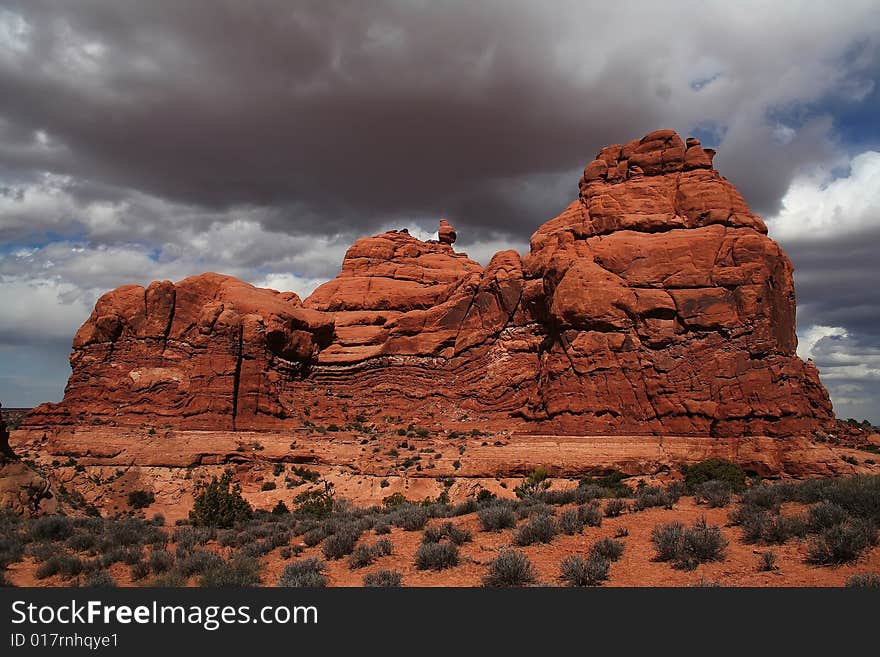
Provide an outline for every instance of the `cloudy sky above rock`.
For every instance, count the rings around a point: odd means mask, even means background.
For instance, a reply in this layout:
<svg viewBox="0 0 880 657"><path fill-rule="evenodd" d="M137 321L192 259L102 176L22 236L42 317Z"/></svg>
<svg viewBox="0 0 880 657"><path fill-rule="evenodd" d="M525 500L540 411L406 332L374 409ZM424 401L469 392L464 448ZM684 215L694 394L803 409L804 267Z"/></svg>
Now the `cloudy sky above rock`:
<svg viewBox="0 0 880 657"><path fill-rule="evenodd" d="M326 2L179 0L0 0L0 400L20 407L60 398L69 372L66 359L72 336L102 292L120 285L218 271L303 295L337 272L344 250L359 236L404 226L425 237L447 216L459 231L457 247L484 262L499 248L527 249L529 235L575 196L581 169L599 148L667 126L719 150L714 163L765 219L796 265L801 355L816 360L840 416L880 420L880 87L880 6L875 2L541 2Z"/></svg>

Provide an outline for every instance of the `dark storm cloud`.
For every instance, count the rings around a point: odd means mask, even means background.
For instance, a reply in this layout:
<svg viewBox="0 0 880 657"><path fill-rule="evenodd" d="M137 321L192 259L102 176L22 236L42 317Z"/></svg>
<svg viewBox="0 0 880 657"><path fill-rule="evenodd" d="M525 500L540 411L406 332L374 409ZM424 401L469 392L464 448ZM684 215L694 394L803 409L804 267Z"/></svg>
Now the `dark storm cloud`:
<svg viewBox="0 0 880 657"><path fill-rule="evenodd" d="M525 236L567 199L560 195L537 216L493 192L493 186L553 171L571 175L567 198L575 194L578 171L603 144L630 139L663 125L687 131L698 115L688 105L742 103L741 114L753 120L741 131L732 116L715 116L732 123L732 141L718 159L757 209L772 209L784 191L798 162L827 158L825 135L804 135L787 144L773 143L769 126L761 126L763 108L748 107L749 98L714 99L722 79L696 92L690 85L689 55L663 33L673 22L667 14L657 18L657 32L635 22L624 35L613 35L622 16L576 3L558 3L552 12L533 3L344 2L86 1L29 0L5 3L25 19L27 51L0 67L3 118L22 136L42 129L57 146L54 158L32 156L34 165L186 203L221 208L237 204L309 206L312 213L280 212L266 217L268 228L329 233L356 225L367 229L389 216L417 213L447 214L477 229L500 228ZM751 88L736 78L738 65L747 74L754 66L745 53L717 53L719 65L747 95ZM695 15L689 37L710 52L723 26ZM758 175L753 160L766 154L768 167Z"/></svg>

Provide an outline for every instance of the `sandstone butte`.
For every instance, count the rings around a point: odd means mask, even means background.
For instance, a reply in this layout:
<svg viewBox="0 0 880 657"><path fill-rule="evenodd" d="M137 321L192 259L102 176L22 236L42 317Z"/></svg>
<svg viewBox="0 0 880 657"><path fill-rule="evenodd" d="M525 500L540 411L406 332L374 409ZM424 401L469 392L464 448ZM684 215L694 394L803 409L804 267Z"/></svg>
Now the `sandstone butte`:
<svg viewBox="0 0 880 657"><path fill-rule="evenodd" d="M463 421L524 433L591 435L664 435L716 437L805 435L833 426L832 404L813 364L797 358L792 264L734 187L712 167L713 151L668 129L623 144L604 147L585 169L575 201L533 233L529 254L499 251L485 268L453 248L457 233L443 221L436 241L420 241L401 229L358 240L348 249L339 274L302 302L295 294L257 288L229 276L207 273L180 281L122 286L102 296L73 341L72 371L62 403L38 406L24 421L24 426L157 424L182 429L241 430L273 429L354 417L440 418L451 428Z"/></svg>

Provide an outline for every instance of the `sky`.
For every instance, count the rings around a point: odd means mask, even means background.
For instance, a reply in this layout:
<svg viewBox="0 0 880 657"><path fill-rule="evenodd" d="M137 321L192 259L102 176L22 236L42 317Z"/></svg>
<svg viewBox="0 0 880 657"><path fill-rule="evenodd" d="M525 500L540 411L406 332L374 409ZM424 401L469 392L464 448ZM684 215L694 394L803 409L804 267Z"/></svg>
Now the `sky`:
<svg viewBox="0 0 880 657"><path fill-rule="evenodd" d="M219 270L258 285L307 294L338 272L343 254L356 238L401 226L427 238L444 216L458 229L457 248L484 263L503 247L526 252L530 234L574 198L582 169L601 147L669 127L719 150L715 167L736 185L795 263L800 355L815 359L839 416L880 421L880 4L876 2L594 2L493 0L356 2L265 0L0 0L0 400L8 407L60 400L69 371L67 360L73 335L102 293L117 286Z"/></svg>

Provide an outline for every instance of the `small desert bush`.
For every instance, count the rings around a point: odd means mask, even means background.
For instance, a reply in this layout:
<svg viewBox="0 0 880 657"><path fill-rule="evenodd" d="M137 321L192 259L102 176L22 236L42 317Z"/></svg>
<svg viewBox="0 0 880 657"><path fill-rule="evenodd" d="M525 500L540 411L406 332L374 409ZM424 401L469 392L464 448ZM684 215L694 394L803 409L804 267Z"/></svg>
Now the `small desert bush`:
<svg viewBox="0 0 880 657"><path fill-rule="evenodd" d="M138 561L131 566L130 571L130 576L133 581L138 581L144 579L149 576L151 571L149 564L143 561Z"/></svg>
<svg viewBox="0 0 880 657"><path fill-rule="evenodd" d="M764 571L764 572L776 570L776 554L772 551L762 552L759 561L759 571Z"/></svg>
<svg viewBox="0 0 880 657"><path fill-rule="evenodd" d="M30 525L29 538L33 541L62 541L70 537L74 530L74 524L71 519L65 516L57 515L48 515L36 518Z"/></svg>
<svg viewBox="0 0 880 657"><path fill-rule="evenodd" d="M819 565L833 565L846 563L854 561L868 548L876 544L876 528L866 521L858 519L853 520L824 529L811 543L808 550L808 562Z"/></svg>
<svg viewBox="0 0 880 657"><path fill-rule="evenodd" d="M168 550L154 550L150 552L148 560L149 566L153 573L158 574L166 572L172 568L174 563L174 557Z"/></svg>
<svg viewBox="0 0 880 657"><path fill-rule="evenodd" d="M578 517L584 525L592 527L600 527L602 522L602 514L598 502L594 500L578 507L577 511Z"/></svg>
<svg viewBox="0 0 880 657"><path fill-rule="evenodd" d="M821 531L842 523L848 519L848 513L844 508L832 502L824 500L808 508L807 514L807 521L810 531L815 532L821 532Z"/></svg>
<svg viewBox="0 0 880 657"><path fill-rule="evenodd" d="M240 588L256 586L260 585L260 565L258 560L240 556L230 560L222 562L204 572L200 579L200 586L210 588Z"/></svg>
<svg viewBox="0 0 880 657"><path fill-rule="evenodd" d="M217 537L217 532L215 528L211 527L190 527L184 526L176 529L173 534L172 538L176 546L180 549L189 550L198 545L203 545Z"/></svg>
<svg viewBox="0 0 880 657"><path fill-rule="evenodd" d="M546 468L540 467L532 471L520 485L513 491L519 499L525 499L535 497L548 489L551 483L549 476L549 472Z"/></svg>
<svg viewBox="0 0 880 657"><path fill-rule="evenodd" d="M324 573L326 567L324 562L317 558L313 557L311 558L295 561L285 566L279 581L279 586L284 587L291 587L312 588L325 587L327 584L327 579Z"/></svg>
<svg viewBox="0 0 880 657"><path fill-rule="evenodd" d="M604 515L609 518L614 517L618 517L626 510L628 505L625 500L618 498L612 498L605 504Z"/></svg>
<svg viewBox="0 0 880 657"><path fill-rule="evenodd" d="M622 556L626 545L622 542L606 537L595 542L590 551L590 555L595 554L611 562L616 561Z"/></svg>
<svg viewBox="0 0 880 657"><path fill-rule="evenodd" d="M586 558L576 555L571 555L563 559L561 563L561 571L560 578L569 586L577 587L590 586L597 586L607 579L610 566L610 562L598 554L592 553Z"/></svg>
<svg viewBox="0 0 880 657"><path fill-rule="evenodd" d="M761 535L761 539L768 544L782 545L792 538L801 538L805 536L807 532L807 523L802 517L796 516L788 516L780 514L768 516Z"/></svg>
<svg viewBox="0 0 880 657"><path fill-rule="evenodd" d="M728 543L717 526L709 526L703 519L695 522L692 527L686 528L681 522L674 522L656 527L652 532L651 539L656 551L656 560L661 561L671 561L676 568L687 570L691 570L701 563L723 559L724 551Z"/></svg>
<svg viewBox="0 0 880 657"><path fill-rule="evenodd" d="M712 479L696 486L695 495L698 503L705 503L711 508L722 508L727 506L731 502L733 492L729 482Z"/></svg>
<svg viewBox="0 0 880 657"><path fill-rule="evenodd" d="M187 578L175 571L170 571L155 578L150 583L149 581L148 586L155 587L180 588L187 586Z"/></svg>
<svg viewBox="0 0 880 657"><path fill-rule="evenodd" d="M417 531L422 529L428 520L429 515L427 510L423 507L407 503L399 506L392 516L392 524L407 531Z"/></svg>
<svg viewBox="0 0 880 657"><path fill-rule="evenodd" d="M351 554L354 550L355 546L361 535L361 531L353 526L346 526L325 539L322 546L322 551L326 559L336 560Z"/></svg>
<svg viewBox="0 0 880 657"><path fill-rule="evenodd" d="M857 573L849 577L846 583L847 588L859 588L880 589L880 574L873 572Z"/></svg>
<svg viewBox="0 0 880 657"><path fill-rule="evenodd" d="M581 533L584 527L584 523L580 518L577 509L567 509L560 514L558 522L559 530L564 534L569 535L573 535Z"/></svg>
<svg viewBox="0 0 880 657"><path fill-rule="evenodd" d="M493 505L478 511L478 517L483 531L498 531L515 527L516 523L516 518L513 511L509 507L500 505Z"/></svg>
<svg viewBox="0 0 880 657"><path fill-rule="evenodd" d="M332 514L336 505L336 502L332 484L325 482L324 487L320 489L315 489L303 492L294 497L293 502L294 508L293 510L295 514L310 516L317 518L326 518Z"/></svg>
<svg viewBox="0 0 880 657"><path fill-rule="evenodd" d="M379 555L372 545L359 545L354 550L349 557L348 562L349 568L354 569L362 568L372 564Z"/></svg>
<svg viewBox="0 0 880 657"><path fill-rule="evenodd" d="M438 526L430 527L424 531L423 542L430 543L436 543L446 539L459 546L472 541L472 535L470 531L456 526L450 522L446 522Z"/></svg>
<svg viewBox="0 0 880 657"><path fill-rule="evenodd" d="M222 562L222 558L215 553L207 550L195 549L189 552L178 553L177 560L177 569L182 576L186 577L203 574L212 568L217 567Z"/></svg>
<svg viewBox="0 0 880 657"><path fill-rule="evenodd" d="M155 502L155 495L152 491L140 490L132 491L128 494L128 502L129 506L135 509L140 509L148 507Z"/></svg>
<svg viewBox="0 0 880 657"><path fill-rule="evenodd" d="M771 512L764 506L751 502L740 504L738 507L728 514L731 523L740 527L743 532L743 541L747 543L756 543L762 540L766 528L771 519Z"/></svg>
<svg viewBox="0 0 880 657"><path fill-rule="evenodd" d="M10 564L21 560L24 554L24 543L22 538L16 534L11 533L5 536L0 535L0 572Z"/></svg>
<svg viewBox="0 0 880 657"><path fill-rule="evenodd" d="M439 543L422 543L416 551L415 562L417 569L422 570L442 570L457 566L459 562L459 552L458 548L455 544L448 542L441 542Z"/></svg>
<svg viewBox="0 0 880 657"><path fill-rule="evenodd" d="M558 531L556 522L550 515L537 515L517 530L514 534L514 542L519 546L526 546L538 543L549 543L554 539Z"/></svg>
<svg viewBox="0 0 880 657"><path fill-rule="evenodd" d="M56 554L40 564L36 570L35 575L37 579L44 579L56 575L61 575L63 578L68 579L81 573L83 569L83 563L79 557L66 554Z"/></svg>
<svg viewBox="0 0 880 657"><path fill-rule="evenodd" d="M303 536L303 541L307 547L312 547L319 544L328 536L332 533L330 528L324 523L305 532Z"/></svg>
<svg viewBox="0 0 880 657"><path fill-rule="evenodd" d="M673 505L677 502L680 496L677 490L671 487L665 490L660 487L654 486L645 486L636 491L635 499L632 503L632 508L637 511L641 511L649 508L662 507L666 509L672 509Z"/></svg>
<svg viewBox="0 0 880 657"><path fill-rule="evenodd" d="M402 584L402 574L396 571L388 570L381 570L365 575L363 579L363 583L365 587L376 587L387 588L400 587Z"/></svg>
<svg viewBox="0 0 880 657"><path fill-rule="evenodd" d="M535 582L537 575L536 570L531 562L522 551L512 549L505 549L489 565L487 573L483 580L484 586L495 587L505 587L524 586Z"/></svg>
<svg viewBox="0 0 880 657"><path fill-rule="evenodd" d="M66 540L65 545L73 551L82 552L90 550L96 547L98 541L95 535L89 533L77 531Z"/></svg>
<svg viewBox="0 0 880 657"><path fill-rule="evenodd" d="M116 583L111 574L107 570L99 569L88 574L83 582L83 586L89 588L111 588L116 587Z"/></svg>

